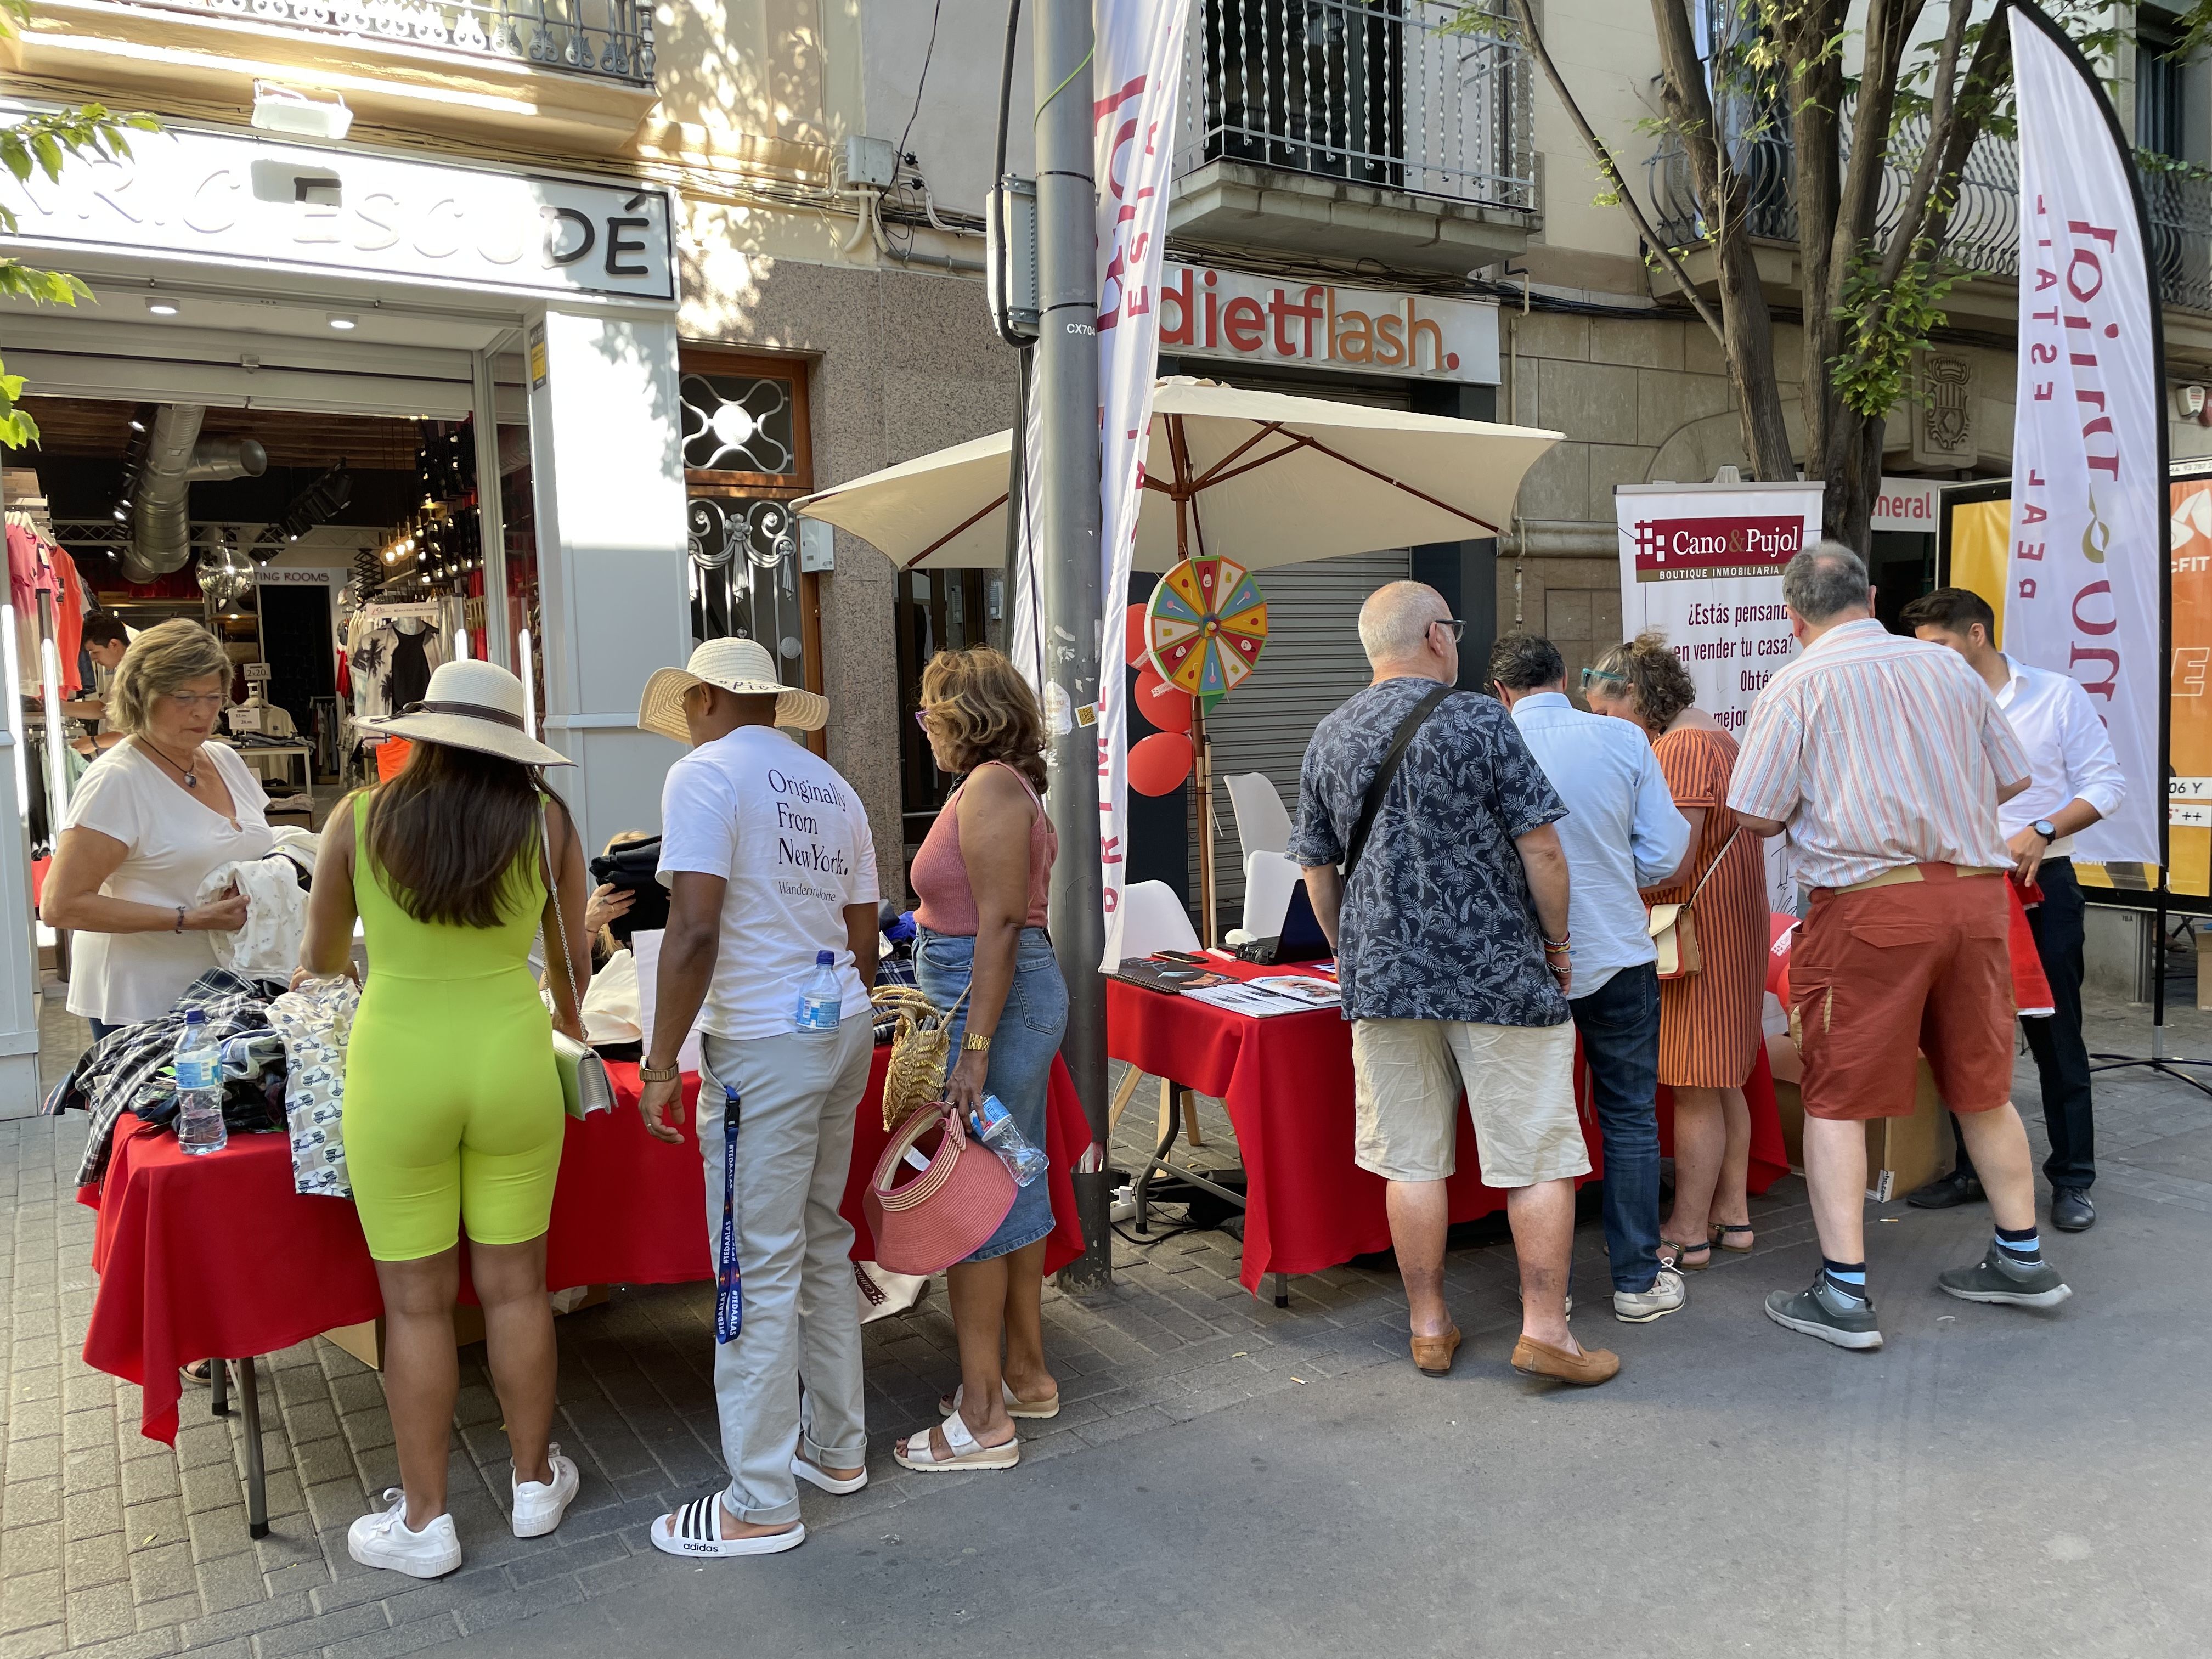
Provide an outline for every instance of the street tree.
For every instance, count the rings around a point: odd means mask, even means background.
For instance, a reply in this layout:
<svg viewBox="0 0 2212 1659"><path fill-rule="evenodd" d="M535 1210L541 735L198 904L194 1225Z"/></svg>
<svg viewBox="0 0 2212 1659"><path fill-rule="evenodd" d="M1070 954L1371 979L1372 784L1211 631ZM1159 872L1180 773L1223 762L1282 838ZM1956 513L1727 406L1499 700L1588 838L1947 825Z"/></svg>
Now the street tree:
<svg viewBox="0 0 2212 1659"><path fill-rule="evenodd" d="M1862 16L1850 0L1734 0L1717 40L1699 40L1692 0L1650 0L1659 61L1659 116L1644 125L1682 148L1715 288L1708 299L1687 269L1692 249L1670 244L1638 200L1610 144L1594 130L1551 52L1529 0L1470 6L1461 27L1517 32L1591 154L1606 199L1632 219L1648 256L1720 343L1735 398L1743 453L1759 479L1797 477L1778 367L1775 314L1758 273L1750 180L1740 161L1745 143L1769 135L1787 139L1796 224L1804 475L1824 482L1827 532L1864 550L1880 481L1886 418L1905 398L1913 355L1944 322L1944 296L1967 271L1948 256L1946 240L1969 152L1984 131L2007 131L2011 87L2010 39L2002 0L1980 11L1968 0L1865 0ZM2124 6L2064 0L2051 8L2086 52L2110 61ZM1906 183L1893 210L1882 212L1884 176L1894 170ZM2212 0L2195 0L2188 21L2212 33Z"/></svg>

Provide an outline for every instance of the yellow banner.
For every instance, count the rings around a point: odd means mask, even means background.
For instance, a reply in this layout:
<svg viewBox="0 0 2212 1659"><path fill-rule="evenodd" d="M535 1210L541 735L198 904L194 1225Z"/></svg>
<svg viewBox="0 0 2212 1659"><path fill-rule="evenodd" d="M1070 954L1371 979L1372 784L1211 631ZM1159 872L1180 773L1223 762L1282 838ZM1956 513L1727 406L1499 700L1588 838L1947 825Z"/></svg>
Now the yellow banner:
<svg viewBox="0 0 2212 1659"><path fill-rule="evenodd" d="M2004 590L2009 535L2009 501L2000 500L1957 504L1951 508L1950 540L1950 585L1973 592L1990 604L1997 618L1997 635L1992 642L2002 648L2002 633L2006 602Z"/></svg>

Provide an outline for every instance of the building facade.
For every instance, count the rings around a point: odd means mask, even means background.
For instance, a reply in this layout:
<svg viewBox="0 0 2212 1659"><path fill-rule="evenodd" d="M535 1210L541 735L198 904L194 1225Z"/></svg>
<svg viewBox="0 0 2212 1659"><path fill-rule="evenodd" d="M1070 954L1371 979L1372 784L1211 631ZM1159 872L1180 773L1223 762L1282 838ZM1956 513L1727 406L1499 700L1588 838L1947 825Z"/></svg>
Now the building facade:
<svg viewBox="0 0 2212 1659"><path fill-rule="evenodd" d="M867 546L793 521L791 499L1009 424L1016 367L984 314L981 217L993 170L1004 9L960 0L931 7L746 0L704 9L604 0L324 4L306 0L37 0L30 26L0 46L15 108L94 100L163 118L131 164L81 164L17 202L36 256L85 276L96 304L6 316L9 367L52 398L470 422L485 524L476 647L532 672L549 739L584 760L588 832L650 827L668 745L629 729L644 676L713 633L752 633L833 705L826 751L863 794L884 870L902 869L945 792L908 720L921 665L936 647L998 638L1004 599L995 573L902 574ZM1386 551L1270 574L1275 629L1258 675L1212 721L1219 772L1261 771L1294 801L1296 757L1313 722L1364 678L1352 623L1359 598L1397 574L1434 580L1470 623L1470 661L1498 631L1544 630L1578 667L1620 635L1613 487L1706 478L1743 459L1717 344L1645 263L1559 106L1510 40L1447 29L1458 8L1437 0L1194 0L1176 143L1162 371L1560 430L1498 540ZM1929 576L1933 538L1914 515L1929 482L2004 475L2010 435L2013 204L2001 142L1978 151L1962 251L1990 274L1962 284L1891 428L1874 556L1887 595ZM1673 236L1697 238L1679 163L1645 137L1659 64L1646 12L1597 0L1548 0L1540 13L1560 69ZM2212 380L2212 195L2194 173L2171 173L2158 198L2177 457L2212 452L2183 389ZM2192 164L2212 154L2201 71L2129 48L2117 89L2143 147ZM1795 306L1791 206L1779 185L1760 195L1762 265L1777 307ZM325 529L271 568L356 557ZM1014 53L1013 111L1031 108L1026 35ZM315 108L344 100L343 137L314 137ZM1015 119L1006 166L1029 172L1028 120ZM1790 379L1798 351L1786 325L1776 354Z"/></svg>

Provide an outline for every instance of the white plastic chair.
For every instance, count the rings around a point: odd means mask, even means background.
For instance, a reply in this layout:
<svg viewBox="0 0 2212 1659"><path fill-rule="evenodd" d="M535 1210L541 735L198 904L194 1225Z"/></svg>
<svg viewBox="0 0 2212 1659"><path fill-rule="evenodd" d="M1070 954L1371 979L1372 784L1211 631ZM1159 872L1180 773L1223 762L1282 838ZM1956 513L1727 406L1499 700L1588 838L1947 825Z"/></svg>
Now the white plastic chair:
<svg viewBox="0 0 2212 1659"><path fill-rule="evenodd" d="M1166 950L1197 953L1202 949L1190 917L1172 888L1160 880L1136 883L1123 890L1121 913L1121 956L1126 959L1142 958ZM1109 1137L1146 1074L1132 1066L1125 1076L1109 1107ZM1176 1085L1162 1078L1159 1115L1160 1136L1164 1140L1172 1116ZM1194 1102L1186 1091L1182 1112L1187 1141L1193 1146L1202 1145Z"/></svg>
<svg viewBox="0 0 2212 1659"><path fill-rule="evenodd" d="M1172 888L1158 880L1136 883L1126 888L1122 895L1121 956L1131 958L1148 957L1166 950L1197 953L1201 947L1189 915Z"/></svg>
<svg viewBox="0 0 2212 1659"><path fill-rule="evenodd" d="M1242 929L1257 940L1279 937L1295 891L1303 878L1302 870L1280 850L1254 852L1246 858Z"/></svg>
<svg viewBox="0 0 2212 1659"><path fill-rule="evenodd" d="M1255 854L1264 852L1282 853L1286 849L1292 829L1291 818L1274 783L1263 774L1255 772L1226 777L1224 781L1231 798L1239 837L1242 860L1248 863Z"/></svg>

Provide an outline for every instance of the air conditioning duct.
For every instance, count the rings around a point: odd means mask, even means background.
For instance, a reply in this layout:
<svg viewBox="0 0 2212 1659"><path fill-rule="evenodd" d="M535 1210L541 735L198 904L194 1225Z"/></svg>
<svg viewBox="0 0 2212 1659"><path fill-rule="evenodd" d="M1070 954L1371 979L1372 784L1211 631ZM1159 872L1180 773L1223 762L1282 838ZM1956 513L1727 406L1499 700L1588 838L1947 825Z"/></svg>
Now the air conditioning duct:
<svg viewBox="0 0 2212 1659"><path fill-rule="evenodd" d="M191 556L188 490L191 482L261 476L268 465L264 449L252 439L199 440L205 411L203 406L172 404L158 410L149 434L146 458L135 484L131 539L123 558L124 574L132 581L147 581L183 568Z"/></svg>

